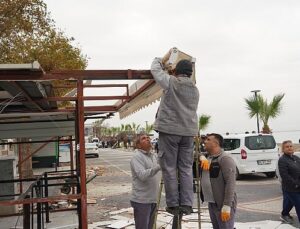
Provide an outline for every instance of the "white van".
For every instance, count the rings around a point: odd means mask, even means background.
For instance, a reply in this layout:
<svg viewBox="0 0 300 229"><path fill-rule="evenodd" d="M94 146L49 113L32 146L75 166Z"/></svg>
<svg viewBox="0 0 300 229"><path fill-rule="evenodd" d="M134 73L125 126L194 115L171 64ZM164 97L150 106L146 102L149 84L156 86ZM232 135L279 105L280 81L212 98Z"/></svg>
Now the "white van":
<svg viewBox="0 0 300 229"><path fill-rule="evenodd" d="M223 136L224 140L224 151L230 154L234 160L236 164L237 168L237 179L239 179L241 174L261 173L265 173L267 177L271 178L275 177L276 173L276 168L279 157L279 150L274 138L271 134L236 134L234 135L227 135Z"/></svg>

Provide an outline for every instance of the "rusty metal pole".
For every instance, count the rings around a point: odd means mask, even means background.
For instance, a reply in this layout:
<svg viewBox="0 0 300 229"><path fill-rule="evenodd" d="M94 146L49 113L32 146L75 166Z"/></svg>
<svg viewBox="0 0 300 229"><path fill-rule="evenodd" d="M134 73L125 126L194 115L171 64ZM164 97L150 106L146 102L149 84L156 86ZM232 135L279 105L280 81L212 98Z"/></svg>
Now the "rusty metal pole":
<svg viewBox="0 0 300 229"><path fill-rule="evenodd" d="M45 196L47 199L48 195L48 174L46 171L45 175L44 179L45 178L44 182L45 186L44 191L45 189ZM49 204L47 201L45 204L46 223L50 223L49 210Z"/></svg>
<svg viewBox="0 0 300 229"><path fill-rule="evenodd" d="M77 110L78 112L78 100L77 100L75 105L76 109L75 116L75 153L76 165L77 183L78 181L76 192L77 194L81 193L80 180L79 176L80 174L80 163L79 158L80 154L79 149L79 119L78 115L79 117ZM79 225L83 224L81 222L81 200L79 197L77 200L77 207L78 223Z"/></svg>
<svg viewBox="0 0 300 229"><path fill-rule="evenodd" d="M80 202L81 200L81 222L80 229L87 229L87 200L86 179L86 168L85 153L85 149L84 128L84 111L83 90L83 81L78 79L77 84L77 88L78 110L77 109L78 116L78 121L77 125L79 126L79 149L80 153L79 157L80 171L80 181L81 197Z"/></svg>
<svg viewBox="0 0 300 229"><path fill-rule="evenodd" d="M22 149L22 144L20 144L16 147L18 147L18 163L23 160L22 153L22 151L21 147ZM19 178L20 179L24 178L23 177L22 172L22 167L20 166L18 166ZM24 182L20 181L20 193L23 193L23 183ZM19 139L16 140L19 141Z"/></svg>
<svg viewBox="0 0 300 229"><path fill-rule="evenodd" d="M30 204L26 203L28 204L23 204L23 228L26 229L30 229L30 223L31 225L30 218L31 220L30 213ZM25 199L30 198L30 196L28 195L26 195Z"/></svg>
<svg viewBox="0 0 300 229"><path fill-rule="evenodd" d="M73 176L74 174L74 160L73 147L72 136L69 136L70 152L70 168L72 172L71 173ZM75 194L75 189L73 185L72 188L72 194Z"/></svg>

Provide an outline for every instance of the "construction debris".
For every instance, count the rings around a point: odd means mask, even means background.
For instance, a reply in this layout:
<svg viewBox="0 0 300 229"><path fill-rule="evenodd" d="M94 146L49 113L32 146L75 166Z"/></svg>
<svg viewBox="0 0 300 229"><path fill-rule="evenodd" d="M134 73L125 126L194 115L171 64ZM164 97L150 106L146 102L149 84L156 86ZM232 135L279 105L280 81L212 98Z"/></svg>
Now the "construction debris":
<svg viewBox="0 0 300 229"><path fill-rule="evenodd" d="M97 200L95 199L88 198L87 200L87 204L96 204L97 202Z"/></svg>
<svg viewBox="0 0 300 229"><path fill-rule="evenodd" d="M120 228L129 229L134 229L133 208L123 208L125 209L120 209L116 211L109 212L110 217L111 221L95 222L89 225L89 229L99 229L103 228L122 229ZM172 227L173 215L170 214L164 211L160 210L157 215L156 228L159 229L171 229ZM198 220L197 222L198 216L196 209L194 213L188 216L184 216L182 222L182 229L187 229L198 228ZM201 216L204 223L201 224L203 229L208 229L212 228L209 218L207 208L206 208L201 212Z"/></svg>

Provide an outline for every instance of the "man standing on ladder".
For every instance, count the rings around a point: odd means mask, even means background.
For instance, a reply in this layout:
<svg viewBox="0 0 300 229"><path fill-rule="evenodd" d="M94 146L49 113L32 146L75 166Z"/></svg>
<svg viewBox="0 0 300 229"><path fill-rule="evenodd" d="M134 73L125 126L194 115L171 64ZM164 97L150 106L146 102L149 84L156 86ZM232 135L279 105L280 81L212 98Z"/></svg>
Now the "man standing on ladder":
<svg viewBox="0 0 300 229"><path fill-rule="evenodd" d="M209 170L202 169L201 174L201 193L203 198L202 200L208 203L209 212L212 224L214 229L234 229L234 219L236 210L237 202L237 197L235 192L236 180L236 167L235 163L231 157L222 150L223 144L223 138L221 135L213 133L214 134L208 134L204 142L206 151L208 152Z"/></svg>
<svg viewBox="0 0 300 229"><path fill-rule="evenodd" d="M167 210L166 211L174 215L185 214L191 214L193 203L193 179L192 170L194 141L193 137L197 135L198 131L198 126L197 109L199 98L199 93L197 88L191 78L193 71L192 61L186 60L182 60L178 62L175 68L175 75L170 75L164 71L164 64L169 58L171 54L171 49L168 54L163 59L159 58L155 58L151 67L151 72L156 82L163 88L163 92L157 116L154 125L154 129L159 132L159 151L158 155L165 186ZM179 193L178 178L180 183L180 191Z"/></svg>

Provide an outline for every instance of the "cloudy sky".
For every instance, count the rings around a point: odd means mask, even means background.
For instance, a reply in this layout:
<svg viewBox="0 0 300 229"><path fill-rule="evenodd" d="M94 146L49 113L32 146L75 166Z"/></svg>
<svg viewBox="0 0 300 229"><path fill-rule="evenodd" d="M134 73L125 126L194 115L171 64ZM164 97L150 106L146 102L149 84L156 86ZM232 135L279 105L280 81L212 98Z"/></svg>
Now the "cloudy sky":
<svg viewBox="0 0 300 229"><path fill-rule="evenodd" d="M217 0L213 1L195 0L159 0L115 0L111 1L97 0L45 0L49 10L58 27L65 31L68 36L74 37L84 53L90 58L88 69L149 69L153 58L157 56L162 56L172 47L176 47L196 58L196 69L197 85L200 91L200 99L198 113L211 115L211 123L205 132L234 133L256 130L256 119L249 119L243 98L250 96L253 89L260 89L262 95L270 100L275 95L279 93L285 93L282 114L269 123L278 143L288 138L298 142L300 135L300 76L300 0ZM144 126L146 121L153 123L158 102L148 108L120 121L117 116L105 122L112 126L135 122Z"/></svg>

